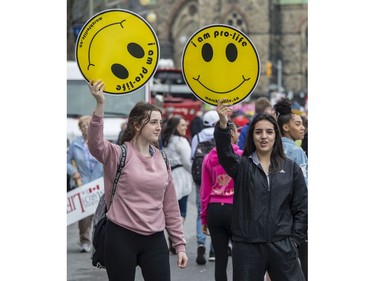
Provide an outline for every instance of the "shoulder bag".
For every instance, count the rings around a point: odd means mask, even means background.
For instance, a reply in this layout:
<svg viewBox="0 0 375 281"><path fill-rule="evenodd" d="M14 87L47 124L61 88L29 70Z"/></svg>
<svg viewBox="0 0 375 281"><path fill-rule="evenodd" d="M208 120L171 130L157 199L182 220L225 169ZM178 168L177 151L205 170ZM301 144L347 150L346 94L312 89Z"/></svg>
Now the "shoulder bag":
<svg viewBox="0 0 375 281"><path fill-rule="evenodd" d="M106 216L107 210L104 193L100 198L97 208L93 217L93 226L94 224L92 235L92 239L93 249L91 257L93 266L99 268L105 268L104 252L105 248L105 227L108 220ZM110 202L108 209L111 206L115 192L116 192L117 185L121 172L121 171L125 164L126 154L126 148L125 144L121 145L122 153L120 161L115 178L114 183L112 190Z"/></svg>

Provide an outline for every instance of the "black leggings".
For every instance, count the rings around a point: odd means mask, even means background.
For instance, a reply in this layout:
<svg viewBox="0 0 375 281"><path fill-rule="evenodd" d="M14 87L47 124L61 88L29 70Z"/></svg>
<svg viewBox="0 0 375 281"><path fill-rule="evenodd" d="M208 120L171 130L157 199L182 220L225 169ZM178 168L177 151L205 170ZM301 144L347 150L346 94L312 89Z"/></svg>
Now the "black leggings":
<svg viewBox="0 0 375 281"><path fill-rule="evenodd" d="M231 228L231 223L233 204L210 203L208 206L207 217L207 226L208 226L215 254L215 281L227 281L227 276L226 272L228 261L228 244L230 240L232 235Z"/></svg>
<svg viewBox="0 0 375 281"><path fill-rule="evenodd" d="M105 251L104 255L106 262L106 269L108 277L110 281L134 281L137 264L141 268L143 277L145 281L170 281L170 274L169 253L165 237L163 231L147 236L141 235L128 230L109 221L107 222L105 232Z"/></svg>

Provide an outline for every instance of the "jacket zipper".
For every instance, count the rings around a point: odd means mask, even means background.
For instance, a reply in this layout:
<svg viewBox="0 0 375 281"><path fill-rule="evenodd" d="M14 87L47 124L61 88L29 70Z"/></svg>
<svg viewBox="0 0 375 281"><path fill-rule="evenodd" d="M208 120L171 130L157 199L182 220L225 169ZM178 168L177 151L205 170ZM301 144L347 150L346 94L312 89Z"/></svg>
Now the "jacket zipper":
<svg viewBox="0 0 375 281"><path fill-rule="evenodd" d="M263 169L260 166L260 168L264 175L266 179L267 186L267 190L269 198L269 203L267 215L267 224L266 228L267 234L266 236L269 243L270 241L270 225L269 220L270 222L269 216L270 218L271 199L271 176L269 176L269 184L268 181L267 176Z"/></svg>
<svg viewBox="0 0 375 281"><path fill-rule="evenodd" d="M271 201L271 178L272 178L269 174L269 183L267 191L268 191L269 201L268 211L267 218L267 230L268 242L271 242L270 235L270 217Z"/></svg>

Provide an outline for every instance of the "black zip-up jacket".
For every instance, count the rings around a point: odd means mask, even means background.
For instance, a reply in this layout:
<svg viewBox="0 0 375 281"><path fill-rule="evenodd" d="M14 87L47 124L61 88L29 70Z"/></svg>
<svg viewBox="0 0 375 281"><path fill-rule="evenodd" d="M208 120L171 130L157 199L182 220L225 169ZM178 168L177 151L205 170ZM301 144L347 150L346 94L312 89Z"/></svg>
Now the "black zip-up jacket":
<svg viewBox="0 0 375 281"><path fill-rule="evenodd" d="M274 242L289 237L299 245L306 238L307 220L307 189L301 168L292 160L288 158L284 161L282 168L279 172L275 173L269 175L270 184L268 187L267 177L260 164L254 162L253 157L239 156L233 151L231 144L231 140L229 127L222 129L217 123L214 134L219 161L229 176L234 179L234 193L232 223L232 239L235 241L251 243L262 242Z"/></svg>

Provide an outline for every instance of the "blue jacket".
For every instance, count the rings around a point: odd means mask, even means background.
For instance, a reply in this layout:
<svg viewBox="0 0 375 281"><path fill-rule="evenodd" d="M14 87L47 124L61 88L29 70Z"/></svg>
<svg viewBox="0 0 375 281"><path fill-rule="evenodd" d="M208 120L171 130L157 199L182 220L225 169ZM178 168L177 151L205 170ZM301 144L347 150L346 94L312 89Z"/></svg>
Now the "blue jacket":
<svg viewBox="0 0 375 281"><path fill-rule="evenodd" d="M301 168L305 179L306 185L307 187L308 185L308 160L306 155L302 148L297 145L293 140L282 136L282 140L284 152L286 156L296 162Z"/></svg>
<svg viewBox="0 0 375 281"><path fill-rule="evenodd" d="M250 125L248 124L246 124L241 130L238 142L238 145L241 150L244 150L246 141L247 133Z"/></svg>
<svg viewBox="0 0 375 281"><path fill-rule="evenodd" d="M85 145L83 137L79 137L73 141L70 146L68 151L67 160L67 174L71 176L78 170L81 176L82 184L86 184L103 176L103 165L98 161L89 153L87 145ZM76 164L77 168L72 164L72 160L74 160Z"/></svg>

